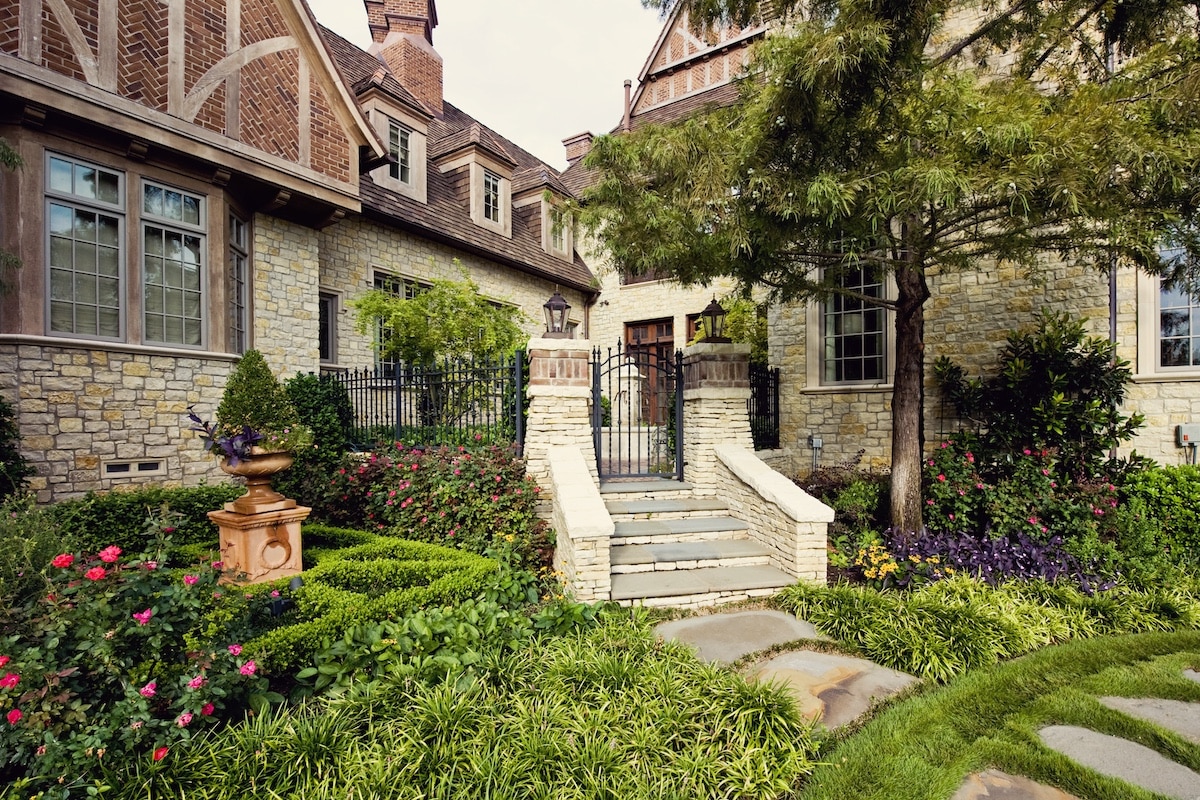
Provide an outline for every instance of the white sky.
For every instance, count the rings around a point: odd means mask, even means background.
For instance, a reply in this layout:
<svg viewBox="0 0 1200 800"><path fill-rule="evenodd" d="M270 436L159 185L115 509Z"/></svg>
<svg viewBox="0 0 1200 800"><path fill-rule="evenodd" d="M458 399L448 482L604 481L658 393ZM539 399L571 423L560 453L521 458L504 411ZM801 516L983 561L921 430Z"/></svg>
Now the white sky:
<svg viewBox="0 0 1200 800"><path fill-rule="evenodd" d="M623 111L624 79L636 80L663 25L655 11L643 8L639 0L437 0L438 25L433 31L433 42L444 63L444 96L448 101L553 166L563 168L566 164L562 140L583 131L603 134L619 124ZM307 0L318 21L365 49L371 43L364 6L359 0Z"/></svg>

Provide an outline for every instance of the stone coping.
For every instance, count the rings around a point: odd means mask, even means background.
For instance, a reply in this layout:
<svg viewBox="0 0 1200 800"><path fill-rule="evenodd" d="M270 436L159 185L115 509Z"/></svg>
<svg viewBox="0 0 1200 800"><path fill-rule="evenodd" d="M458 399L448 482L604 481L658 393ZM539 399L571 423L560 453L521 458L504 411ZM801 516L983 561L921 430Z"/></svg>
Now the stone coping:
<svg viewBox="0 0 1200 800"><path fill-rule="evenodd" d="M740 445L717 445L714 449L717 458L736 476L766 501L774 504L795 522L832 522L834 518L833 509L809 495L784 476L765 464L750 450Z"/></svg>
<svg viewBox="0 0 1200 800"><path fill-rule="evenodd" d="M556 532L572 540L592 538L611 538L615 527L592 476L580 448L567 445L556 445L548 448L546 452L556 509L560 509L566 530Z"/></svg>

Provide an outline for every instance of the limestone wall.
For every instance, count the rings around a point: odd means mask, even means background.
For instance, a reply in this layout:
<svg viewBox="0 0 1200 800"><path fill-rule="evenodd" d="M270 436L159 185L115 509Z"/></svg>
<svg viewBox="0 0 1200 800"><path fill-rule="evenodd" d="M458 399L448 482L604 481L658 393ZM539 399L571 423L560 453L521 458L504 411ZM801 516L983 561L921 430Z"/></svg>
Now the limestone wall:
<svg viewBox="0 0 1200 800"><path fill-rule="evenodd" d="M318 332L318 283L319 235L315 230L259 214L254 224L253 325L251 347L259 350L278 377L285 380L299 372L317 372L319 367Z"/></svg>
<svg viewBox="0 0 1200 800"><path fill-rule="evenodd" d="M609 599L611 592L611 574L610 547L614 524L606 509L583 452L577 447L557 444L546 451L547 470L544 483L553 497L551 523L556 535L554 568L562 573L564 582L576 600L587 602Z"/></svg>
<svg viewBox="0 0 1200 800"><path fill-rule="evenodd" d="M213 458L201 450L200 442L187 428L184 416L190 405L211 420L231 368L233 358L207 353L191 357L96 348L82 342L79 346L0 343L0 392L16 406L22 451L37 472L29 482L40 503L80 496L88 492L148 484L174 486L226 480ZM136 466L129 473L105 478L104 464L115 461L162 462L163 470L139 475Z"/></svg>
<svg viewBox="0 0 1200 800"><path fill-rule="evenodd" d="M544 331L543 305L557 287L571 307L569 321L583 325L585 299L580 292L505 266L481 257L399 230L382 226L360 217L346 219L321 233L321 288L339 294L336 365L355 368L370 366L374 363L371 337L356 331L356 315L350 305L353 300L373 288L373 271L379 270L398 277L428 281L436 278L463 279L453 262L458 261L486 298L519 307L525 315L522 326L528 335L535 336ZM317 295L315 288L311 299L315 304ZM317 344L314 327L313 348Z"/></svg>

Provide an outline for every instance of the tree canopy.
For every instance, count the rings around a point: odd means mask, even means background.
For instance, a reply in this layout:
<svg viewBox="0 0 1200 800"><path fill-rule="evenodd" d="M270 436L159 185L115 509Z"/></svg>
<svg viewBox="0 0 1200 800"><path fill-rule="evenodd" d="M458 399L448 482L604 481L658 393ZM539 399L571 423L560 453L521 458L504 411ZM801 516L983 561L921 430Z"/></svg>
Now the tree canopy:
<svg viewBox="0 0 1200 800"><path fill-rule="evenodd" d="M479 288L464 272L461 282L444 278L434 280L428 287L423 286L409 299L379 290L368 292L353 303L357 313L357 325L361 333L375 334L377 325L382 323L383 339L380 343L381 355L415 365L429 366L439 360L484 359L510 354L517 349L523 338L519 322L523 314L517 307L492 303L479 294Z"/></svg>
<svg viewBox="0 0 1200 800"><path fill-rule="evenodd" d="M895 322L891 508L893 525L919 528L924 309L931 275L1006 260L1036 272L1050 255L1107 270L1115 260L1174 277L1190 290L1200 289L1197 278L1200 141L1200 84L1196 6L1172 0L960 2L945 0L775 0L647 0L648 5L684 7L694 25L749 24L770 9L777 16L772 32L757 46L735 106L709 109L679 123L596 139L586 165L598 170L599 180L586 195L585 219L620 268L636 273L653 271L692 285L729 275L746 287L765 287L773 301L821 300L841 292L845 278L866 268L891 277L896 291L888 297L858 299L893 311ZM1183 256L1165 261L1158 255L1165 244L1181 249Z"/></svg>

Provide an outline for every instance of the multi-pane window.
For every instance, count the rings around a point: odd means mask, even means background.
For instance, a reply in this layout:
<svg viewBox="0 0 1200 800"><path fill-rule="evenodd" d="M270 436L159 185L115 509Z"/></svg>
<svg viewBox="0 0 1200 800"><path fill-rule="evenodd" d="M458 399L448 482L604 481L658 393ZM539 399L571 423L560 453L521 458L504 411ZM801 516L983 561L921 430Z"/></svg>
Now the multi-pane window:
<svg viewBox="0 0 1200 800"><path fill-rule="evenodd" d="M227 290L229 321L229 347L231 352L242 353L247 349L248 311L247 299L249 259L249 236L247 222L232 212L229 217Z"/></svg>
<svg viewBox="0 0 1200 800"><path fill-rule="evenodd" d="M376 271L373 275L373 289L407 300L411 300L421 293L430 289L432 285L382 272ZM374 345L376 366L391 376L399 362L385 357L383 353L383 344L389 337L390 331L383 319L377 319L376 324Z"/></svg>
<svg viewBox="0 0 1200 800"><path fill-rule="evenodd" d="M849 294L838 294L827 300L822 308L823 344L822 374L824 383L881 382L885 380L885 310L871 303L870 298L884 298L884 287L882 279L876 271L864 267L849 272L843 277L842 288Z"/></svg>
<svg viewBox="0 0 1200 800"><path fill-rule="evenodd" d="M319 343L319 357L321 362L335 362L337 353L336 339L337 305L337 295L323 292L319 295L318 333Z"/></svg>
<svg viewBox="0 0 1200 800"><path fill-rule="evenodd" d="M551 230L550 241L552 250L562 253L566 251L566 227L567 219L565 214L562 209L557 208L553 208L550 213Z"/></svg>
<svg viewBox="0 0 1200 800"><path fill-rule="evenodd" d="M144 330L146 341L200 347L203 343L203 280L205 236L204 201L202 197L146 181L143 185L142 201Z"/></svg>
<svg viewBox="0 0 1200 800"><path fill-rule="evenodd" d="M1160 337L1160 368L1200 368L1200 298L1193 297L1180 289L1160 285L1159 311Z"/></svg>
<svg viewBox="0 0 1200 800"><path fill-rule="evenodd" d="M411 184L411 157L410 138L413 131L393 120L389 120L388 131L388 146L392 161L389 166L389 176L407 184Z"/></svg>
<svg viewBox="0 0 1200 800"><path fill-rule="evenodd" d="M485 170L483 180L483 212L486 219L495 223L500 223L501 219L500 200L500 177L489 170Z"/></svg>
<svg viewBox="0 0 1200 800"><path fill-rule="evenodd" d="M124 175L67 156L47 155L47 257L49 289L49 330L54 333L115 339L123 335L121 310L124 221Z"/></svg>

